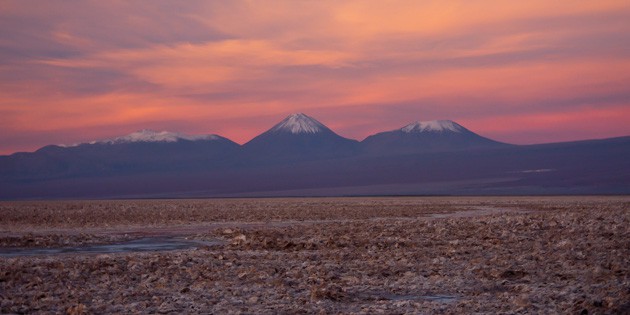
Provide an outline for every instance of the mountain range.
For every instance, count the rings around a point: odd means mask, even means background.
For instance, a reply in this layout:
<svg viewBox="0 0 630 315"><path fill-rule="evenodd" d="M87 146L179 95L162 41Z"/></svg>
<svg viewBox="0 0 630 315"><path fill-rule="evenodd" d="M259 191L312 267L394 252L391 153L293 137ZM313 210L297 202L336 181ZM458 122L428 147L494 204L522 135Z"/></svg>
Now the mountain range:
<svg viewBox="0 0 630 315"><path fill-rule="evenodd" d="M0 156L0 199L87 198L165 198L257 196L418 195L597 194L630 194L630 137L533 145L512 145L485 138L450 120L415 122L396 130L378 133L360 141L342 137L315 119L303 114L293 114L242 146L219 135L188 135L163 131L143 130L121 137L64 146L50 145L33 152Z"/></svg>

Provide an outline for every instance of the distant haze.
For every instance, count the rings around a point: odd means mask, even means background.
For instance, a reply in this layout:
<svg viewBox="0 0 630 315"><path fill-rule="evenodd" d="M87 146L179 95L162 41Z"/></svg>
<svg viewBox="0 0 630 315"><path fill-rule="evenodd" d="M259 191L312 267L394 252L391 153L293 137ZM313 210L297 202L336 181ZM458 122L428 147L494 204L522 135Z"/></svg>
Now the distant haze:
<svg viewBox="0 0 630 315"><path fill-rule="evenodd" d="M35 150L47 144L67 144L114 137L146 129L194 135L216 134L244 144L289 114L305 111L343 137L360 140L381 131L398 129L415 121L453 120L483 136L502 142L525 144L600 138L630 135L630 1L610 1L386 1L148 1L118 2L102 1L0 1L0 155Z"/></svg>

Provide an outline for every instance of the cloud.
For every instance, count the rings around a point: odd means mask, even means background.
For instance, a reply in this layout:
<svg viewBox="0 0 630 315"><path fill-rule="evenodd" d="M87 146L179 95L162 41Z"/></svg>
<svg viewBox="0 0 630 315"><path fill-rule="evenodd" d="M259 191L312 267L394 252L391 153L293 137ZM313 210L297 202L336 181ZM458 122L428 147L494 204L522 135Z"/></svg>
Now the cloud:
<svg viewBox="0 0 630 315"><path fill-rule="evenodd" d="M117 1L3 1L0 10L0 114L0 143L7 143L0 151L7 153L18 147L7 138L18 133L32 134L19 147L35 148L48 143L49 135L36 142L36 134L57 134L56 144L78 129L89 140L121 127L119 134L154 126L190 133L217 132L243 143L287 114L300 111L319 117L344 135L359 138L418 119L446 118L470 123L482 133L486 131L503 140L524 143L601 135L621 135L630 133L627 126L629 101L630 45L630 5L623 1L530 1L524 2L472 1L270 1L263 3L247 1L153 1L139 2ZM524 117L560 120L561 124L530 124L532 130L511 131L514 125L476 123L484 120L522 122ZM610 117L594 113L618 113L617 119L584 129L585 117ZM576 118L562 121L560 113Z"/></svg>

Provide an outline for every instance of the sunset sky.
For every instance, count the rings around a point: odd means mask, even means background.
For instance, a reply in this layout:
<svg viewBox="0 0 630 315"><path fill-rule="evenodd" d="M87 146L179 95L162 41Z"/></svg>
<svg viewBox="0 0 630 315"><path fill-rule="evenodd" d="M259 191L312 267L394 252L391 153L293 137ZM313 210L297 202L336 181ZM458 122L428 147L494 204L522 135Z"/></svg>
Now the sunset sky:
<svg viewBox="0 0 630 315"><path fill-rule="evenodd" d="M123 135L141 129L167 130L192 134L216 133L243 144L293 112L302 112L314 117L341 135L360 140L373 133L399 128L415 120L451 119L484 136L511 143L526 144L630 135L630 1L618 1L470 1L112 1L12 1L0 0L0 154L34 150L48 144L68 144Z"/></svg>

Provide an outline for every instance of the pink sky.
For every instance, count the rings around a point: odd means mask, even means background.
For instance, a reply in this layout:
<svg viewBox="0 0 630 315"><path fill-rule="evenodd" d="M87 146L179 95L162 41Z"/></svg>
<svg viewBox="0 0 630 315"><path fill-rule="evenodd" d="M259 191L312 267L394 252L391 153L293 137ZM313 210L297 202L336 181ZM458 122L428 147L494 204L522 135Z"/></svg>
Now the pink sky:
<svg viewBox="0 0 630 315"><path fill-rule="evenodd" d="M482 135L504 142L527 144L630 135L630 9L629 1L316 1L19 1L0 1L0 154L34 150L48 144L67 144L128 134L139 129L167 130L193 134L217 133L242 144L288 115L299 111L313 116L343 136L360 140L373 133L399 128L415 120L451 119Z"/></svg>

